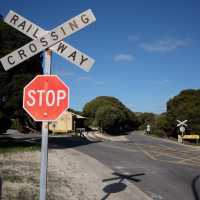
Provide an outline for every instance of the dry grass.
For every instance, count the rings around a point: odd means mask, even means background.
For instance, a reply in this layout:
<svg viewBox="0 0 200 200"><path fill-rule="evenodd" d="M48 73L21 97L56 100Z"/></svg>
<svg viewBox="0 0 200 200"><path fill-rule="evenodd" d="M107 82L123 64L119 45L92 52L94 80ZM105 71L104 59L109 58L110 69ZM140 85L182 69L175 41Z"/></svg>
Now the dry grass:
<svg viewBox="0 0 200 200"><path fill-rule="evenodd" d="M61 149L57 150L49 150L48 177L47 200L99 200L104 198L107 194L102 190L106 186L116 182L102 182L103 179L112 178L112 171L94 159L71 149ZM7 153L0 153L0 175L3 179L3 193L2 200L39 200L39 186L40 164L40 152L38 151L29 152ZM109 194L109 199L116 200L132 200L133 198L132 194L134 193L134 200L150 200L139 189L125 181L124 181L128 186L123 192Z"/></svg>
<svg viewBox="0 0 200 200"><path fill-rule="evenodd" d="M3 200L13 200L18 199L23 200L34 199L32 200L38 199L38 195L39 177L39 152L33 152L35 153L30 152L24 153L14 153L8 152L10 153L0 154L0 174L3 180Z"/></svg>
<svg viewBox="0 0 200 200"><path fill-rule="evenodd" d="M39 200L39 186L40 164L40 154L39 150L34 152L26 152L10 153L0 154L0 175L3 180L3 193L2 200ZM79 181L81 177L82 180L86 174L82 173L82 174L77 173L80 167L78 163L74 161L79 158L71 158L76 157L75 153L68 150L63 151L61 150L51 150L49 153L48 180L47 196L47 200L64 200L68 199L73 200L93 200L97 199L95 195L91 195L87 194L87 188L81 183L85 180Z"/></svg>

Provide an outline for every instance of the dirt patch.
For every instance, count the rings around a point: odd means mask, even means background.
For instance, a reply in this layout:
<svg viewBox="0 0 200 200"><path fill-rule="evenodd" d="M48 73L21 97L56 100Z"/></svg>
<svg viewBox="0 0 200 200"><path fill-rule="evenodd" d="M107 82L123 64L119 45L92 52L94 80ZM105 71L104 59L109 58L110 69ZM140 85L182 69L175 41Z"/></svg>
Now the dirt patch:
<svg viewBox="0 0 200 200"><path fill-rule="evenodd" d="M101 180L112 177L112 171L96 160L72 149L63 149L61 150L49 150L48 177L47 200L101 200L105 197L109 200L122 200L145 200L149 198L135 186L126 182L124 183L127 185L126 190L115 193L108 194L102 189L115 182L106 183ZM40 154L39 150L34 152L25 152L4 154L0 154L0 175L3 180L3 193L2 200L39 200L39 186L40 164Z"/></svg>
<svg viewBox="0 0 200 200"><path fill-rule="evenodd" d="M3 194L2 199L5 200L35 200L39 199L39 186L40 164L40 152L27 152L25 153L8 154L0 155L0 173L3 180ZM84 199L96 199L96 197L92 195L87 196L86 189L86 185L79 183L78 179L84 179L86 175L85 173L79 174L78 172L81 166L80 166L74 161L78 158L72 158L73 156L77 157L75 151L65 150L54 150L49 152L48 177L47 200L60 200L69 199L73 200Z"/></svg>

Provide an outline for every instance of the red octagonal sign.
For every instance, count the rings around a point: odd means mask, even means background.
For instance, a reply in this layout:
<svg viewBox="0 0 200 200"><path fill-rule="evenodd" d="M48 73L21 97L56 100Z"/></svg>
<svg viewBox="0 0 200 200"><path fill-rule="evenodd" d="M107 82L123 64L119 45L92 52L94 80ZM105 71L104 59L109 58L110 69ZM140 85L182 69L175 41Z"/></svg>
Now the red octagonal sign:
<svg viewBox="0 0 200 200"><path fill-rule="evenodd" d="M38 75L29 83L25 86L23 96L23 107L35 121L53 121L57 119L69 106L69 87L56 75Z"/></svg>

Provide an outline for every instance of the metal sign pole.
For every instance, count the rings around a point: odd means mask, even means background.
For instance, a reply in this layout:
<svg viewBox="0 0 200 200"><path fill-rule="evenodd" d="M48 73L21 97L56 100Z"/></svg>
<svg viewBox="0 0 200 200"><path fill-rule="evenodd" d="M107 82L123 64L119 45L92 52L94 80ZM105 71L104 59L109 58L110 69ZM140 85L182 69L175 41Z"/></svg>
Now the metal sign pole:
<svg viewBox="0 0 200 200"><path fill-rule="evenodd" d="M1 176L0 178L0 200L2 199L2 183L3 185L2 181L3 183Z"/></svg>
<svg viewBox="0 0 200 200"><path fill-rule="evenodd" d="M77 50L73 47L65 44L62 40L67 37L91 24L97 20L90 8L84 12L66 21L52 30L47 32L23 17L11 11L9 13L5 18L4 21L10 25L23 33L34 40L30 42L9 54L1 58L0 57L0 61L2 65L6 71L14 67L35 55L43 51L44 51L45 62L44 69L44 74L50 75L51 70L51 51L46 48L51 48L52 50L73 63L82 68L86 71L89 71L95 61L89 57L85 54ZM43 110L39 113L36 105L35 109L30 110L30 104L25 100L27 97L27 93L29 94L30 87L33 87L33 82L30 82L24 89L23 103L23 107L31 116L35 121L39 121L43 121L42 126L42 133L41 156L40 183L40 200L46 200L47 171L48 159L48 122L43 120L55 119L56 115L52 118L45 112ZM69 90L68 86L57 77L55 80L62 83L59 87L61 87L64 95L66 96L59 97L59 100L66 100L61 107L65 109L69 107ZM15 23L18 21L30 24L28 30L23 30L18 26L21 24ZM38 37L35 35L38 30L43 34ZM24 58L18 53L23 50ZM33 115L34 111L37 113L37 117ZM76 24L77 22L76 26L71 23L73 20ZM38 81L37 77L31 81ZM44 98L40 96L43 93L39 93L39 98ZM41 114L39 119L42 120L37 120L39 114ZM37 30L32 36L33 30ZM66 48L67 46L67 51L63 52ZM34 90L38 92L36 87ZM54 91L57 89L53 87ZM58 111L61 112L62 108ZM59 33L62 31L62 34ZM46 106L43 107L46 109ZM68 51L69 55L67 53Z"/></svg>
<svg viewBox="0 0 200 200"><path fill-rule="evenodd" d="M47 180L47 176L48 158L48 122L42 122L42 139L41 156L41 161L40 178L40 200L46 200L46 196ZM48 74L48 76L51 72L51 50L45 50L44 56L45 58L44 74Z"/></svg>

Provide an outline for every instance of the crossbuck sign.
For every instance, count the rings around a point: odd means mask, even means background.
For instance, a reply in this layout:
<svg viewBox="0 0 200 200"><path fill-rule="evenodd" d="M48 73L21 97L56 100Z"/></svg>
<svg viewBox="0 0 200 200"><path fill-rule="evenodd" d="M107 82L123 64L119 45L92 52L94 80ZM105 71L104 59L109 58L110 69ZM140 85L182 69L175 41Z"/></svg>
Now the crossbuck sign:
<svg viewBox="0 0 200 200"><path fill-rule="evenodd" d="M177 127L184 126L186 126L187 128L187 126L186 122L189 120L185 120L183 121L177 120L178 124L177 123Z"/></svg>
<svg viewBox="0 0 200 200"><path fill-rule="evenodd" d="M48 32L16 13L12 11L10 11L4 20L5 22L23 33L34 40L20 48L0 59L1 62L5 70L8 70L21 63L29 58L50 47L50 49L58 54L88 72L94 63L94 60L85 54L76 49L68 44L62 41L63 39L80 30L97 20L94 15L90 9L89 9L84 12L73 18L65 22L59 26Z"/></svg>
<svg viewBox="0 0 200 200"><path fill-rule="evenodd" d="M185 120L183 121L177 120L178 124L177 123L177 127L179 127L179 129L182 134L182 137L185 131L185 127L187 127L187 126L186 122L189 120Z"/></svg>
<svg viewBox="0 0 200 200"><path fill-rule="evenodd" d="M86 71L89 71L95 61L91 58L68 44L62 41L65 38L80 30L97 20L90 9L89 9L73 18L67 21L50 31L46 31L13 11L10 11L4 20L8 24L28 36L33 40L20 48L0 59L1 62L5 70L8 70L37 54L45 50L45 60L44 73L49 75L34 78L32 82L27 85L24 90L24 101L23 105L25 110L32 114L34 119L39 119L39 121L43 121L42 126L42 138L41 157L40 180L40 200L46 200L47 169L48 157L48 122L44 120L43 115L50 117L48 119L56 119L53 115L57 114L69 107L68 88L63 84L58 85L60 81L51 81L56 76L50 76L51 60L51 50ZM37 113L38 105L43 117L38 116L38 111ZM46 102L43 105L42 102ZM47 111L49 111L49 116L47 112ZM55 108L53 111L52 107ZM33 106L37 105L37 107Z"/></svg>

